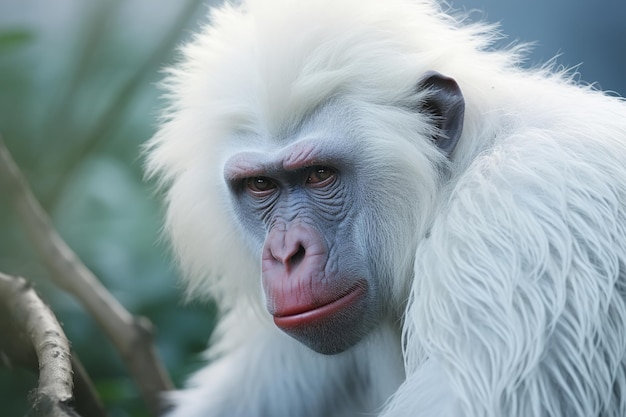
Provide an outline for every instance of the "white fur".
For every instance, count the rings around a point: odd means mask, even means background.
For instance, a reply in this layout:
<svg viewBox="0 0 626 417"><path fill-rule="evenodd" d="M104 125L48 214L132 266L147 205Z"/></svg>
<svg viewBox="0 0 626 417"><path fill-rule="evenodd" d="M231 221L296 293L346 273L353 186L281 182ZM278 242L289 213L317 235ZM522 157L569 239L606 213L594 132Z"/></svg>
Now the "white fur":
<svg viewBox="0 0 626 417"><path fill-rule="evenodd" d="M626 415L626 106L623 101L575 84L564 74L552 74L548 69L520 70L517 50L489 51L492 40L498 36L490 26L468 25L443 13L434 2L401 0L250 0L241 5L226 5L211 12L211 23L182 50L182 61L168 71L165 86L169 102L160 129L148 146L148 173L159 177L167 193L166 229L188 282L188 295L217 299L224 315L208 357L210 364L191 379L187 389L171 395L176 406L171 417L244 416L350 416L354 415L479 417L490 416L616 417ZM331 98L341 97L338 111L345 116L344 129L362 140L364 164L380 168L381 204L388 218L401 216L393 201L414 205L414 215L396 221L381 250L398 279L385 285L397 301L396 311L409 299L403 321L399 312L351 350L329 357L310 351L276 329L262 305L258 250L235 223L222 174L223 163L233 152L243 149L279 150L286 138L312 111ZM466 99L465 130L449 163L424 138L429 129L427 120L406 110L424 96L413 91L422 73L434 70L456 79ZM402 179L417 198L407 201L406 190L394 188L395 179ZM403 268L415 254L415 272L407 282ZM398 171L389 173L382 169L389 160ZM364 230L377 229L365 219ZM450 177L439 175L446 164Z"/></svg>

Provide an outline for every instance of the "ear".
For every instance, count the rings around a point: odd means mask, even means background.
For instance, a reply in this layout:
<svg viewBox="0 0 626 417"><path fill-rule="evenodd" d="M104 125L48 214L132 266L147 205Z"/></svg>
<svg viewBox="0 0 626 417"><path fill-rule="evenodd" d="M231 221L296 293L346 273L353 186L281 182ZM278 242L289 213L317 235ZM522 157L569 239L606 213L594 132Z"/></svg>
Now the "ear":
<svg viewBox="0 0 626 417"><path fill-rule="evenodd" d="M432 117L436 124L437 134L432 137L433 142L449 157L454 150L462 133L464 116L465 102L461 91L455 80L451 78L434 71L430 71L425 73L418 86L419 90L429 90L430 92L422 106L421 111L427 113Z"/></svg>

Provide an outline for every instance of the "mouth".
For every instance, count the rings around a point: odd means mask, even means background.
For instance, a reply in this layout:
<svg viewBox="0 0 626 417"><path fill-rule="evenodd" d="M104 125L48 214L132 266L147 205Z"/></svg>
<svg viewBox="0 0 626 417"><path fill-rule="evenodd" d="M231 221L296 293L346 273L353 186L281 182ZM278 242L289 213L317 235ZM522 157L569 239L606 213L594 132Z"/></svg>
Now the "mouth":
<svg viewBox="0 0 626 417"><path fill-rule="evenodd" d="M346 294L324 305L307 310L288 314L284 314L274 313L274 322L280 329L289 329L298 327L315 325L327 319L340 315L344 312L348 312L366 293L365 289L361 285L357 285L349 290Z"/></svg>

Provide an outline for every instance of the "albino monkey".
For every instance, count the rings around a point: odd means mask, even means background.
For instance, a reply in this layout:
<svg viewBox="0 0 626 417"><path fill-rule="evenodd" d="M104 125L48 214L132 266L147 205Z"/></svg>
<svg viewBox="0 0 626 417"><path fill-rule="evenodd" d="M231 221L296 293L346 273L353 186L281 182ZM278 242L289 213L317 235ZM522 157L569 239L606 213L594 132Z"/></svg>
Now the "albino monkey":
<svg viewBox="0 0 626 417"><path fill-rule="evenodd" d="M546 68L526 70L519 67L521 48L493 50L494 28L446 15L434 0L250 0L211 11L210 24L182 49L181 62L169 70L165 83L168 103L159 131L149 144L148 174L159 177L167 199L166 229L193 296L214 298L220 306L221 319L208 352L209 365L193 376L184 390L170 395L173 417L303 417L307 416L624 417L626 408L626 103Z"/></svg>

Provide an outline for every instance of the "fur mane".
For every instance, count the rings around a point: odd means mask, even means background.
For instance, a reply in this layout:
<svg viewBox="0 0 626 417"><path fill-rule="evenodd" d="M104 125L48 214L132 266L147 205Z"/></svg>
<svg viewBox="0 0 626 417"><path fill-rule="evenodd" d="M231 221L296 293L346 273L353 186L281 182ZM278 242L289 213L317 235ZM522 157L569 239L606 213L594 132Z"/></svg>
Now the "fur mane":
<svg viewBox="0 0 626 417"><path fill-rule="evenodd" d="M347 96L366 113L380 114L376 107L407 106L419 96L408 96L424 72L434 70L456 77L461 82L472 77L489 78L492 72L513 71L520 60L517 49L485 52L498 36L496 27L482 24L465 24L463 17L452 18L433 2L400 0L385 1L363 0L301 2L294 0L253 0L241 5L227 4L211 12L209 22L197 36L182 48L179 62L167 70L162 86L168 105L162 113L159 130L147 145L147 174L156 179L166 194L167 214L165 228L188 282L187 293L200 298L236 299L251 290L257 292L258 265L244 261L255 257L240 255L244 245L228 213L219 168L231 147L267 146L267 138L280 138L300 123L320 105L338 96ZM485 102L468 103L468 114L486 108ZM467 137L471 137L479 126L466 126ZM202 197L190 190L203 190ZM390 125L406 122L390 120Z"/></svg>

